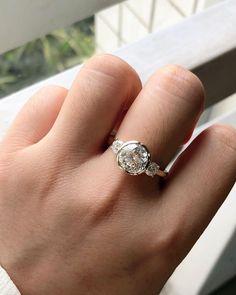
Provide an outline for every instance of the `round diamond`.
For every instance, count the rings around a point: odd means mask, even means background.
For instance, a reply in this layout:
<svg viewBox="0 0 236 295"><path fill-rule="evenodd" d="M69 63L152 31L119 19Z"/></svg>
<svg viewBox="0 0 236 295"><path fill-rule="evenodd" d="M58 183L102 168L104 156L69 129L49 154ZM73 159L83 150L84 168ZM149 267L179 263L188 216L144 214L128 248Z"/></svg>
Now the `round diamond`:
<svg viewBox="0 0 236 295"><path fill-rule="evenodd" d="M120 167L130 174L136 175L144 172L150 160L150 155L146 147L143 145L137 142L128 142L128 143L122 146L117 155L118 163Z"/></svg>
<svg viewBox="0 0 236 295"><path fill-rule="evenodd" d="M147 175L153 177L155 176L160 167L154 162L151 162L148 166L145 172L146 172Z"/></svg>

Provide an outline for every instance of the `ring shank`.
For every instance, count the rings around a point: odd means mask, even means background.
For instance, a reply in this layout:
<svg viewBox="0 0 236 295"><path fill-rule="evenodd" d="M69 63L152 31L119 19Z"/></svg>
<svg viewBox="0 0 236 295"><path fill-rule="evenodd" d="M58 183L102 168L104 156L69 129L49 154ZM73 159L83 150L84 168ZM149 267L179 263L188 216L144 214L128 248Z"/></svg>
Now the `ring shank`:
<svg viewBox="0 0 236 295"><path fill-rule="evenodd" d="M158 169L156 173L156 175L160 176L161 177L165 177L169 174L167 173L169 172Z"/></svg>

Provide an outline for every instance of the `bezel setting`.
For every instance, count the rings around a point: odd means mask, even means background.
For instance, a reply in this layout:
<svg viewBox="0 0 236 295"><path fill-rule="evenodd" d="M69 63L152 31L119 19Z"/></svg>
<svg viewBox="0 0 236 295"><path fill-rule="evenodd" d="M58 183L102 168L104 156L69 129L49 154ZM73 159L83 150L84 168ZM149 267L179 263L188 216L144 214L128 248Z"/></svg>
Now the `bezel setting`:
<svg viewBox="0 0 236 295"><path fill-rule="evenodd" d="M137 141L127 141L121 145L117 152L117 161L119 168L123 170L127 173L131 175L139 175L145 172L147 168L151 161L151 156L149 151L147 147L143 144Z"/></svg>
<svg viewBox="0 0 236 295"><path fill-rule="evenodd" d="M148 176L153 177L157 175L161 177L165 177L169 174L167 170L162 170L157 163L151 161L151 157L150 153L148 149L144 144L140 142L135 140L124 142L116 138L111 145L111 148L116 155L117 163L118 163L118 167L130 175L139 175L144 173Z"/></svg>

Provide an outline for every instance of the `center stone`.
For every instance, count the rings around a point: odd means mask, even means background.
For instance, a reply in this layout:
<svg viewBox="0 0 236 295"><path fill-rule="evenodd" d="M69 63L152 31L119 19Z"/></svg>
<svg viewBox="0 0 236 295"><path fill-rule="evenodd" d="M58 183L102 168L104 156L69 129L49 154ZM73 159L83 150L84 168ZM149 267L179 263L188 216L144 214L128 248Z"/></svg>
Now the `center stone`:
<svg viewBox="0 0 236 295"><path fill-rule="evenodd" d="M117 155L118 163L120 167L130 174L134 175L143 173L146 169L150 160L150 155L146 147L143 145L139 143L134 142L130 142L122 146Z"/></svg>

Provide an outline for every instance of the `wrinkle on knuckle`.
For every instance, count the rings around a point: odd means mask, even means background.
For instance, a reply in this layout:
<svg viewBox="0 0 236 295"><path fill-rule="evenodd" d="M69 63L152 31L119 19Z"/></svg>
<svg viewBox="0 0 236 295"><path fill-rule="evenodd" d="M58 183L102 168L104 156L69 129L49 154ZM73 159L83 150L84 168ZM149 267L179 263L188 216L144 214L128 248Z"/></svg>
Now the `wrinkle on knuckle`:
<svg viewBox="0 0 236 295"><path fill-rule="evenodd" d="M204 96L205 98L204 88L201 82L197 76L188 70L178 65L168 65L159 70L151 79L151 82L154 87L156 86L158 89L164 91L172 96L180 99L187 102L188 104L192 104L196 108L202 109L204 104Z"/></svg>
<svg viewBox="0 0 236 295"><path fill-rule="evenodd" d="M135 70L127 63L123 60L116 56L108 54L103 54L94 57L90 59L87 63L85 63L81 70L81 72L85 70L96 75L101 75L105 78L116 84L119 88L122 86L125 90L132 88L134 84L136 88L141 88L141 82L139 77Z"/></svg>

